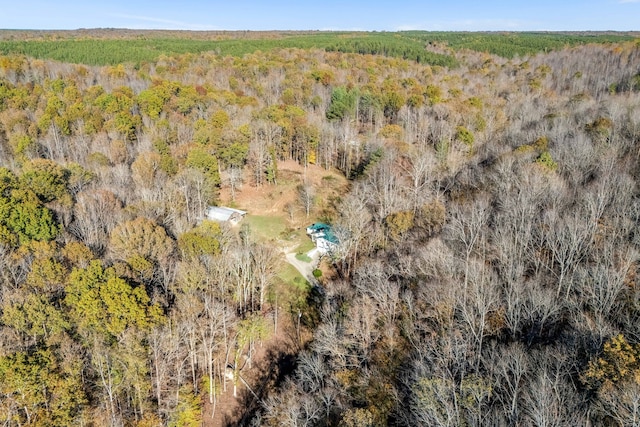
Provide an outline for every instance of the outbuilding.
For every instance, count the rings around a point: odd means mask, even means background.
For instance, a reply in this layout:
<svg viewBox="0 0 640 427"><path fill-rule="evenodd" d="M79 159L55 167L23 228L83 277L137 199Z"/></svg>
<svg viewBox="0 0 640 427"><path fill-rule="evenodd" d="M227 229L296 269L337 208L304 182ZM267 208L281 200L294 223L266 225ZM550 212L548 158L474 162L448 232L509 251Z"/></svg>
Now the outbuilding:
<svg viewBox="0 0 640 427"><path fill-rule="evenodd" d="M227 207L209 206L205 213L206 218L212 220L220 222L226 222L230 223L234 225L238 223L243 219L247 212L240 210Z"/></svg>

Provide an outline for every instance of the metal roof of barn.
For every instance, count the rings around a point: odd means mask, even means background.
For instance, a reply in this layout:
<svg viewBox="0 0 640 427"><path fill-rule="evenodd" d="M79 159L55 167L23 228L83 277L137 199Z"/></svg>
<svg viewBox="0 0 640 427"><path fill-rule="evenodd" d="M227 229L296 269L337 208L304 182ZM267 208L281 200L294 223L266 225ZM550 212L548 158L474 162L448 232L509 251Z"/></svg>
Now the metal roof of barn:
<svg viewBox="0 0 640 427"><path fill-rule="evenodd" d="M243 217L247 212L236 209L225 207L221 207L209 206L206 212L206 216L210 219L220 221L229 221L234 214L237 214Z"/></svg>

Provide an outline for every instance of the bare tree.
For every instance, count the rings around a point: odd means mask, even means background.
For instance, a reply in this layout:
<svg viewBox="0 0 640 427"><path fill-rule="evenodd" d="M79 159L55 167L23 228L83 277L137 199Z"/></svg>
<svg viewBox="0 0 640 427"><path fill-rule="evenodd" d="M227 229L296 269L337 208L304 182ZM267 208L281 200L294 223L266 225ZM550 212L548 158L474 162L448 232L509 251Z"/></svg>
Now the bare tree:
<svg viewBox="0 0 640 427"><path fill-rule="evenodd" d="M177 335L178 329L173 325L169 324L156 327L149 335L149 345L151 369L151 379L153 383L154 392L158 410L158 414L162 417L168 417L174 410L177 403L177 395L181 385L184 380L184 372L181 367L186 357L184 348L181 344L181 338Z"/></svg>
<svg viewBox="0 0 640 427"><path fill-rule="evenodd" d="M197 321L202 357L202 364L205 368L206 376L208 380L208 391L209 401L212 405L212 411L215 412L216 406L216 384L220 382L215 376L215 369L217 357L221 357L220 354L215 354L223 347L225 327L231 322L233 316L228 310L228 306L214 297L211 293L205 291L200 294L203 310Z"/></svg>
<svg viewBox="0 0 640 427"><path fill-rule="evenodd" d="M410 163L405 169L410 179L410 192L412 196L414 213L423 205L430 195L429 184L437 166L437 161L433 152L425 146L415 146L408 159Z"/></svg>
<svg viewBox="0 0 640 427"><path fill-rule="evenodd" d="M94 250L98 253L102 253L105 248L109 234L118 223L120 219L121 203L112 192L105 190L85 190L77 195L77 201L74 208L75 220L71 228L85 244Z"/></svg>
<svg viewBox="0 0 640 427"><path fill-rule="evenodd" d="M587 425L587 421L581 394L570 377L571 371L570 361L567 355L554 348L548 348L543 350L535 352L532 358L536 365L532 367L532 378L523 394L523 406L524 418L532 425L549 427L554 426L577 425Z"/></svg>
<svg viewBox="0 0 640 427"><path fill-rule="evenodd" d="M367 192L369 195L369 203L378 220L381 221L388 215L393 212L403 209L406 202L403 196L399 168L396 164L396 154L392 151L388 151L383 154L381 160L376 164L371 166L371 169L367 173Z"/></svg>
<svg viewBox="0 0 640 427"><path fill-rule="evenodd" d="M545 238L546 246L549 250L551 255L548 266L549 271L553 273L557 281L556 292L556 297L560 296L566 286L565 296L568 297L572 289L571 282L566 280L587 255L588 250L593 238L596 224L586 221L581 211L574 211L560 217L556 210L548 210L545 214L544 223L546 227Z"/></svg>
<svg viewBox="0 0 640 427"><path fill-rule="evenodd" d="M529 363L529 359L523 347L518 344L512 344L498 354L492 354L490 359L496 381L496 394L506 416L508 424L516 424L522 421L522 410L521 399L522 395L526 389L527 377L530 368Z"/></svg>
<svg viewBox="0 0 640 427"><path fill-rule="evenodd" d="M266 409L264 417L268 426L304 427L313 426L320 419L323 409L314 396L299 389L295 383L291 382L287 382L283 388L283 392L269 398L266 403Z"/></svg>
<svg viewBox="0 0 640 427"><path fill-rule="evenodd" d="M206 177L203 172L192 168L187 168L176 175L172 182L173 191L175 195L175 202L170 204L174 223L182 225L177 227L178 231L187 229L193 226L199 218L202 218L209 203L213 197L212 188L208 183Z"/></svg>
<svg viewBox="0 0 640 427"><path fill-rule="evenodd" d="M282 136L281 128L274 123L261 121L256 124L249 146L249 153L248 162L253 171L253 176L256 187L264 183L266 174L270 163L277 160L270 158L270 150L279 143Z"/></svg>
<svg viewBox="0 0 640 427"><path fill-rule="evenodd" d="M453 205L450 209L450 218L446 228L451 239L461 244L464 263L464 288L466 292L469 276L469 272L471 257L473 253L483 242L485 230L485 226L489 219L490 211L490 207L487 198L479 198L470 206Z"/></svg>
<svg viewBox="0 0 640 427"><path fill-rule="evenodd" d="M259 306L261 310L264 309L264 305L268 294L268 290L277 272L280 258L276 250L272 247L260 244L254 244L251 249L252 263L252 267L254 275L254 279L259 289Z"/></svg>
<svg viewBox="0 0 640 427"><path fill-rule="evenodd" d="M479 370L484 339L488 329L489 315L498 308L499 296L495 284L495 279L482 263L473 263L469 271L468 290L461 297L461 301L458 302L457 308L464 323L476 342L476 370Z"/></svg>
<svg viewBox="0 0 640 427"><path fill-rule="evenodd" d="M298 190L299 199L302 205L305 212L307 219L315 203L316 192L314 187L308 180L299 185Z"/></svg>
<svg viewBox="0 0 640 427"><path fill-rule="evenodd" d="M371 225L372 217L366 203L366 189L360 186L356 186L343 200L339 209L340 217L336 224L335 231L339 241L340 249L338 254L346 265L344 270L348 277L351 268L360 254L361 251L365 251L375 243L375 231Z"/></svg>
<svg viewBox="0 0 640 427"><path fill-rule="evenodd" d="M226 176L224 180L229 186L231 193L231 200L235 201L236 194L236 190L241 187L243 180L243 173L242 169L236 166L231 166L226 172Z"/></svg>

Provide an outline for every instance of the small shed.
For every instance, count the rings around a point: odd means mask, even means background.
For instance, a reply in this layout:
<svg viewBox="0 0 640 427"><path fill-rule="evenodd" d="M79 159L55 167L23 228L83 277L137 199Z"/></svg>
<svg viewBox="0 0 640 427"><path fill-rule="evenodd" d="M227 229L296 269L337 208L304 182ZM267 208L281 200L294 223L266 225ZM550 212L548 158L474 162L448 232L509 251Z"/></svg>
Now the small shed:
<svg viewBox="0 0 640 427"><path fill-rule="evenodd" d="M339 242L330 225L323 223L314 223L306 228L306 232L315 244L317 249L323 254L333 252L338 246Z"/></svg>
<svg viewBox="0 0 640 427"><path fill-rule="evenodd" d="M209 206L205 213L206 218L212 220L220 222L228 222L235 225L241 221L247 212L240 210L227 207Z"/></svg>

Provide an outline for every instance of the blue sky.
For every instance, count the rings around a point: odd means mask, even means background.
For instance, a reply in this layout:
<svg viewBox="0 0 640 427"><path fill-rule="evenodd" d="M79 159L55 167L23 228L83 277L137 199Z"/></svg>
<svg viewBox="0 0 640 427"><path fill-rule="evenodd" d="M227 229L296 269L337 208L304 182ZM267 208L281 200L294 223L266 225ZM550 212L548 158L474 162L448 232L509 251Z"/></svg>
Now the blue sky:
<svg viewBox="0 0 640 427"><path fill-rule="evenodd" d="M104 27L142 29L222 30L364 30L393 31L414 29L463 31L504 30L522 31L529 30L617 30L621 31L640 30L640 0L540 0L536 1L460 0L428 1L408 0L384 1L371 0L343 1L329 0L309 2L304 0L282 0L266 1L244 0L211 1L199 0L157 0L153 1L129 0L96 1L88 0L0 0L0 29L68 29Z"/></svg>

